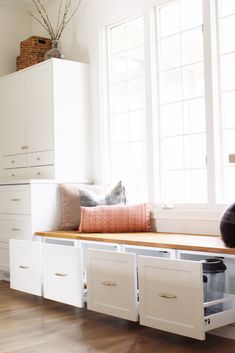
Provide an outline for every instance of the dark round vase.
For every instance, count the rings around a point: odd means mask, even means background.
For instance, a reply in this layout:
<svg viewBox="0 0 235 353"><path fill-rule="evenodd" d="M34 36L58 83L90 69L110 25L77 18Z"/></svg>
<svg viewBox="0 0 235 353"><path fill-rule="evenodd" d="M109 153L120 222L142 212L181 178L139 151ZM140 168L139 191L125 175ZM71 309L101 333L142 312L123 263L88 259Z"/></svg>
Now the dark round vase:
<svg viewBox="0 0 235 353"><path fill-rule="evenodd" d="M221 218L220 225L220 230L222 238L226 246L231 247L231 248L235 247L235 203L234 203L228 207L223 214Z"/></svg>

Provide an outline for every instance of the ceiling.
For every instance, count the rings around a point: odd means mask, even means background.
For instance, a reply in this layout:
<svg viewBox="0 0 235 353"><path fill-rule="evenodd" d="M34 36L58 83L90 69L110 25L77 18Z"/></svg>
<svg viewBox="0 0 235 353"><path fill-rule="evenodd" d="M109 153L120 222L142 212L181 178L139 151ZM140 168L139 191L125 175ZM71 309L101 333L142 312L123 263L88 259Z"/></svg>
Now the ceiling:
<svg viewBox="0 0 235 353"><path fill-rule="evenodd" d="M2 4L13 5L13 6L26 8L30 6L28 5L32 5L32 0L0 0L0 4ZM43 3L45 3L49 1L50 0L42 0Z"/></svg>

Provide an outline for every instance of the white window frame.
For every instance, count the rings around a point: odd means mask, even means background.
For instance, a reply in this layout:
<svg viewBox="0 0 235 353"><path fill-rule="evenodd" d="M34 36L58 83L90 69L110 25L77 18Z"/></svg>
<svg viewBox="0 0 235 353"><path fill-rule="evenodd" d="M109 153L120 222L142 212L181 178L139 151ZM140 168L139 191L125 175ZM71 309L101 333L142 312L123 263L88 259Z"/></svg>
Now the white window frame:
<svg viewBox="0 0 235 353"><path fill-rule="evenodd" d="M101 23L99 27L99 90L100 110L98 119L99 125L99 152L103 159L100 159L99 170L100 181L107 183L109 180L110 153L106 146L109 146L107 121L103 118L104 108L104 101L103 92L107 70L103 66L104 59L106 58L106 28L139 16L144 15L145 19L146 88L147 149L147 181L148 197L154 211L154 216L157 220L158 231L167 231L180 232L197 233L219 234L218 229L218 221L222 211L226 205L215 203L215 161L214 138L216 131L216 127L212 118L218 116L218 95L217 56L217 45L215 8L216 0L203 0L203 9L204 53L205 91L206 113L207 163L208 197L208 204L178 204L172 209L163 209L161 203L155 203L156 197L160 189L159 178L159 162L157 150L159 145L156 137L158 126L158 107L156 97L158 90L158 86L156 81L157 73L156 51L157 47L157 42L155 25L157 25L155 17L156 7L169 3L175 2L173 0L148 1L148 4L131 10L109 19Z"/></svg>

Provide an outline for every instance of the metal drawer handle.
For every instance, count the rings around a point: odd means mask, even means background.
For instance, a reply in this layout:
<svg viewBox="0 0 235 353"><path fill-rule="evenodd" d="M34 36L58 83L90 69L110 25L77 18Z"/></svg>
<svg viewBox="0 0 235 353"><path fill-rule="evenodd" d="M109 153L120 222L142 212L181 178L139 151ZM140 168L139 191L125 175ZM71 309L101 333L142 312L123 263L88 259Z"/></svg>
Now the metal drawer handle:
<svg viewBox="0 0 235 353"><path fill-rule="evenodd" d="M62 277L66 277L68 275L65 273L55 273L56 276Z"/></svg>
<svg viewBox="0 0 235 353"><path fill-rule="evenodd" d="M21 231L21 228L12 228L12 231L16 231L17 232Z"/></svg>
<svg viewBox="0 0 235 353"><path fill-rule="evenodd" d="M39 172L37 172L37 175L41 175L41 173Z"/></svg>
<svg viewBox="0 0 235 353"><path fill-rule="evenodd" d="M15 202L19 202L20 200L20 198L12 198L11 201Z"/></svg>
<svg viewBox="0 0 235 353"><path fill-rule="evenodd" d="M20 148L24 150L30 148L26 145L24 145Z"/></svg>
<svg viewBox="0 0 235 353"><path fill-rule="evenodd" d="M15 174L11 174L11 177L15 177Z"/></svg>
<svg viewBox="0 0 235 353"><path fill-rule="evenodd" d="M175 299L178 297L175 295L173 295L165 293L161 293L160 292L159 297L167 299Z"/></svg>
<svg viewBox="0 0 235 353"><path fill-rule="evenodd" d="M19 268L27 270L30 268L27 266L19 265Z"/></svg>
<svg viewBox="0 0 235 353"><path fill-rule="evenodd" d="M40 161L40 157L37 157L36 160L39 161Z"/></svg>
<svg viewBox="0 0 235 353"><path fill-rule="evenodd" d="M102 282L102 285L112 287L113 286L117 286L117 284L109 281L104 281L106 282Z"/></svg>
<svg viewBox="0 0 235 353"><path fill-rule="evenodd" d="M15 160L12 160L11 163L14 164L15 162Z"/></svg>

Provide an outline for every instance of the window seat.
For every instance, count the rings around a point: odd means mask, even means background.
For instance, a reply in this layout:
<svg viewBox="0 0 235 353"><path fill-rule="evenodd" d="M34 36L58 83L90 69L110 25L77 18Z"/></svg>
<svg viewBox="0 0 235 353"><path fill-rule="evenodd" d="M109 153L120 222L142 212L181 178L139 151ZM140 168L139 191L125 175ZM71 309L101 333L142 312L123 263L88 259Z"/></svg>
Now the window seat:
<svg viewBox="0 0 235 353"><path fill-rule="evenodd" d="M103 242L140 246L185 250L229 254L235 255L235 248L227 248L219 236L182 234L162 233L153 232L139 233L79 233L76 231L42 231L35 233L35 236L54 238L69 239Z"/></svg>

